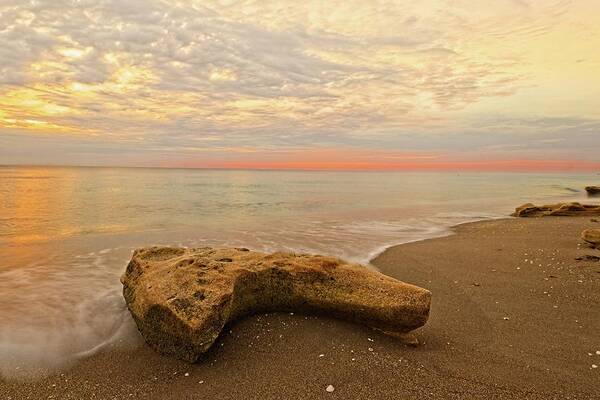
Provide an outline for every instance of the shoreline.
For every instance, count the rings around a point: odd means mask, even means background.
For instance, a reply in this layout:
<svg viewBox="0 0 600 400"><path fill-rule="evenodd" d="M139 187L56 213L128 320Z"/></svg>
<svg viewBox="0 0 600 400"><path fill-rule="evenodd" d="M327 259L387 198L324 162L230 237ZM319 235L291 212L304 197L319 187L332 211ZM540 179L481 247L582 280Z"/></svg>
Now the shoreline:
<svg viewBox="0 0 600 400"><path fill-rule="evenodd" d="M446 336L449 341L438 345L453 345L460 334L467 334L472 341L464 340L462 346L467 356L456 369L460 357L449 355L445 372L459 373L467 381L472 379L480 383L488 381L496 387L502 385L508 390L530 386L529 391L513 398L529 398L530 393L547 390L541 398L594 398L592 391L600 363L600 343L597 339L597 332L600 328L592 305L600 299L600 263L576 261L577 256L599 253L582 245L579 234L585 228L600 226L588 217L548 217L544 218L508 218L459 224L453 228L454 234L443 238L391 247L371 261L385 274L394 275L394 264L418 263L419 267L403 268L399 278L433 290L432 311L428 323L416 332L419 341ZM495 252L501 252L503 258L513 258L510 266L491 267L486 271L481 271L481 264L493 265L497 257ZM500 367L490 368L490 364L474 361L480 355L494 365L500 357L507 357L510 361ZM511 325L516 311L526 319L518 321L522 326L512 327L503 335L504 325ZM447 320L457 313L464 324L468 318L468 325L451 324ZM521 257L507 256L506 252L522 248ZM493 295L489 296L481 289L489 285L493 287ZM477 341L472 339L484 339L478 330L488 331L486 340ZM528 375L536 364L539 370L534 374ZM497 304L508 304L499 312ZM591 286L585 292L579 289L585 285ZM562 301L570 303L564 312ZM557 314L559 320L551 321L553 314ZM512 240L506 240L507 234L516 237ZM524 377L514 373L515 369L520 370ZM481 367L496 371L478 371ZM454 331L457 335L448 335L447 330ZM578 353L568 346L579 347ZM525 280L514 280L516 274ZM500 287L495 280L503 280ZM484 349L479 355L478 347ZM463 268L454 268L462 263ZM437 285L436 280L444 282Z"/></svg>
<svg viewBox="0 0 600 400"><path fill-rule="evenodd" d="M473 224L490 221L505 220L515 219L514 217L506 216L501 216L497 217L484 217L479 219L462 222L444 228L440 230L439 235L430 236L406 241L389 245L384 245L369 253L363 262L365 265L373 267L372 262L380 256L389 250L397 247L409 244L448 237L456 234L456 229L464 225Z"/></svg>
<svg viewBox="0 0 600 400"><path fill-rule="evenodd" d="M371 261L383 273L431 290L434 296L428 324L413 333L420 345L413 347L365 327L329 318L280 313L250 316L233 324L199 363L192 365L158 355L142 343L125 346L114 343L67 368L36 381L0 381L0 391L13 399L62 398L115 398L156 399L205 398L228 399L324 398L357 399L467 399L594 399L600 370L591 365L600 365L597 308L600 298L600 263L574 261L575 257L591 250L578 246L581 229L595 225L586 217L556 217L537 219L508 218L467 222L453 226L451 235L391 246ZM336 388L332 394L324 391L330 383Z"/></svg>

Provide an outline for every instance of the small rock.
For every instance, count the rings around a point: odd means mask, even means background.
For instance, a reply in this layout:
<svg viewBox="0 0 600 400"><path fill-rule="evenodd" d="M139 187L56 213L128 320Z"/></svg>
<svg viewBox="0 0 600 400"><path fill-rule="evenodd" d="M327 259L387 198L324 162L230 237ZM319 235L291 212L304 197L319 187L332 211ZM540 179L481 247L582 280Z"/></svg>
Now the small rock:
<svg viewBox="0 0 600 400"><path fill-rule="evenodd" d="M591 364L593 365L591 367L594 369L599 367L595 364Z"/></svg>
<svg viewBox="0 0 600 400"><path fill-rule="evenodd" d="M328 385L326 389L327 392L330 393L334 391L335 389L333 385Z"/></svg>
<svg viewBox="0 0 600 400"><path fill-rule="evenodd" d="M374 349L370 347L369 346L368 351L373 352L374 350Z"/></svg>
<svg viewBox="0 0 600 400"><path fill-rule="evenodd" d="M591 196L600 195L600 186L589 186L585 187L586 192Z"/></svg>
<svg viewBox="0 0 600 400"><path fill-rule="evenodd" d="M186 372L184 375L184 376L188 377L189 375L190 374Z"/></svg>
<svg viewBox="0 0 600 400"><path fill-rule="evenodd" d="M594 247L600 247L600 229L587 229L582 232L581 237L583 240Z"/></svg>
<svg viewBox="0 0 600 400"><path fill-rule="evenodd" d="M528 203L516 208L515 212L511 216L518 217L533 217L556 216L574 216L579 215L596 216L600 215L600 205L583 205L574 201L573 203L562 203L550 205L538 206Z"/></svg>
<svg viewBox="0 0 600 400"><path fill-rule="evenodd" d="M508 317L503 317L503 320L510 320L510 318Z"/></svg>

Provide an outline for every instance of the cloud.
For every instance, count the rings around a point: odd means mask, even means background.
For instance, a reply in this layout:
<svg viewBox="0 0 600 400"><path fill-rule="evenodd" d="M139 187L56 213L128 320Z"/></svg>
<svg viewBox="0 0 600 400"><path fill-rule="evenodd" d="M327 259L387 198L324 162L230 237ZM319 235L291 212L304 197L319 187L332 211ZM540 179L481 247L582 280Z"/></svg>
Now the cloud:
<svg viewBox="0 0 600 400"><path fill-rule="evenodd" d="M419 135L439 139L440 133L460 141L477 131L479 135L501 135L499 127L509 128L516 134L575 130L563 120L540 116L538 122L516 123L517 117L505 116L494 122L495 110L472 118L469 109L487 100L502 101L537 83L533 82L525 43L541 38L568 24L572 5L567 1L532 2L503 0L486 7L474 7L466 0L409 2L319 1L295 2L267 1L183 1L56 0L51 2L6 1L0 5L0 120L0 131L7 133L59 135L63 143L85 135L98 143L136 144L141 151L164 148L175 151L216 149L345 146L406 146L435 145ZM598 129L590 116L564 116L593 121L576 129Z"/></svg>

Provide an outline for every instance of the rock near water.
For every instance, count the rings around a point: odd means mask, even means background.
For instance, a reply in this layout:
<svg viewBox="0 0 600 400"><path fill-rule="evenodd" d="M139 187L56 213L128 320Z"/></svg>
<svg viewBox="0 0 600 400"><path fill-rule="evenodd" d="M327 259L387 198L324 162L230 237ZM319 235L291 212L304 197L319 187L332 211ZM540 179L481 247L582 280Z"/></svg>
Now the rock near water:
<svg viewBox="0 0 600 400"><path fill-rule="evenodd" d="M596 196L596 195L600 195L600 186L587 186L585 189L588 194Z"/></svg>
<svg viewBox="0 0 600 400"><path fill-rule="evenodd" d="M516 209L512 216L517 217L533 217L556 216L600 216L600 205L583 205L576 202L570 203L560 203L552 205L536 206L534 204L528 203L516 208Z"/></svg>
<svg viewBox="0 0 600 400"><path fill-rule="evenodd" d="M249 314L278 311L297 312L327 315L366 325L388 333L405 333L426 324L432 295L425 289L401 282L360 265L347 263L336 258L314 255L298 255L286 253L265 254L241 248L194 248L151 247L136 250L121 279L124 297L139 330L148 344L158 352L191 362L195 361L211 347L226 324Z"/></svg>

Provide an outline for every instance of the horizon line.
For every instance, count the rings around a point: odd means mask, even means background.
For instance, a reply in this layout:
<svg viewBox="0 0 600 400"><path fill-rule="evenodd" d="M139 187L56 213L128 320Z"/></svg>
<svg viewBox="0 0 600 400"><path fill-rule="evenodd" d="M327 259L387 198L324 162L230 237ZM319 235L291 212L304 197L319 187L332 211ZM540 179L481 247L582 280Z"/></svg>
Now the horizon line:
<svg viewBox="0 0 600 400"><path fill-rule="evenodd" d="M521 168L476 168L482 163L468 163L460 162L456 164L468 165L471 167L463 168L437 168L430 164L424 164L420 167L390 168L319 168L281 167L254 167L232 166L210 166L188 165L96 165L74 164L38 164L28 163L0 164L0 168L9 168L13 167L22 168L96 168L141 169L187 170L241 171L308 172L383 172L387 173L402 172L419 172L478 173L585 173L600 174L600 166L589 169L583 169L574 167L564 168Z"/></svg>

